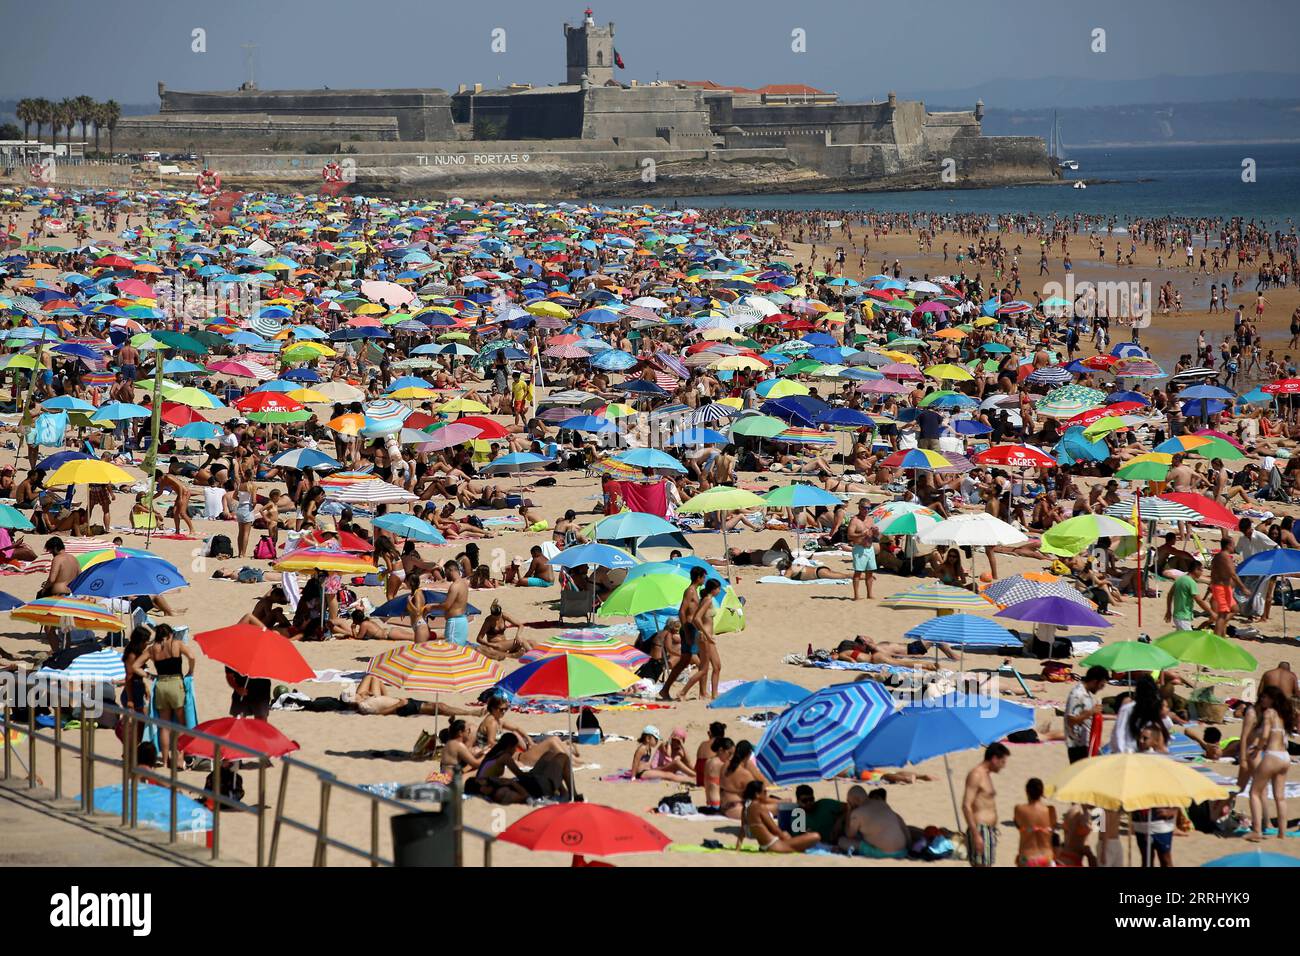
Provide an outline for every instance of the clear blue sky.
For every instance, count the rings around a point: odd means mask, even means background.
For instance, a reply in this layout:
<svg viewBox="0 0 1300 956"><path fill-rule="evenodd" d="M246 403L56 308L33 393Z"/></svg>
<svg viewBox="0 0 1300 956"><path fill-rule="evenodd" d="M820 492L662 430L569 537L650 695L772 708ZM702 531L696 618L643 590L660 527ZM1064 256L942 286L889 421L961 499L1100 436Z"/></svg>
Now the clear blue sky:
<svg viewBox="0 0 1300 956"><path fill-rule="evenodd" d="M593 4L597 21L616 21L616 46L627 64L622 79L710 79L731 83L804 82L852 96L881 96L892 87L902 91L963 89L1000 78L1031 80L1048 75L1117 82L1167 73L1198 75L1250 70L1294 73L1299 32L1295 0L1072 0L798 0L600 0ZM177 89L230 89L244 77L243 42L257 43L257 82L262 88L449 87L464 83L553 82L563 79L562 21L579 22L583 2L547 0L203 0L0 0L0 17L6 40L0 60L0 100L41 95L54 99L83 93L126 103L156 103L156 81ZM1098 55L1088 49L1093 27L1105 28L1108 52ZM207 30L207 53L191 52L191 30ZM791 52L791 30L806 30L807 53ZM491 30L506 30L506 53L491 53ZM1280 96L1296 96L1295 88L1278 90Z"/></svg>

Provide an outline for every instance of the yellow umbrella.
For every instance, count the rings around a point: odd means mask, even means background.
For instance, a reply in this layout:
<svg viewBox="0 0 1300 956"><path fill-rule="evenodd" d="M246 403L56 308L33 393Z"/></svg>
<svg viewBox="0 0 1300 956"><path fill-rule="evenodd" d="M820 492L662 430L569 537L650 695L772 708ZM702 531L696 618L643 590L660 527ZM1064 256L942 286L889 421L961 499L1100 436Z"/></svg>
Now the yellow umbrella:
<svg viewBox="0 0 1300 956"><path fill-rule="evenodd" d="M128 473L116 465L95 459L82 459L65 462L44 483L50 487L84 484L132 484L135 479Z"/></svg>
<svg viewBox="0 0 1300 956"><path fill-rule="evenodd" d="M810 395L810 389L801 383L788 379L779 379L762 396L767 399L775 399L795 395Z"/></svg>
<svg viewBox="0 0 1300 956"><path fill-rule="evenodd" d="M986 327L997 324L997 319L990 317L982 317L974 321L973 326L979 328Z"/></svg>
<svg viewBox="0 0 1300 956"><path fill-rule="evenodd" d="M738 370L743 369L757 371L764 371L769 367L760 360L751 356L743 355L731 355L723 358L712 364L713 368L721 370Z"/></svg>
<svg viewBox="0 0 1300 956"><path fill-rule="evenodd" d="M320 357L334 357L337 353L332 348L317 342L301 342L289 348L282 354L281 358L288 361L311 360Z"/></svg>
<svg viewBox="0 0 1300 956"><path fill-rule="evenodd" d="M897 362L919 366L919 361L913 356L897 350L883 350L880 354L890 358L894 361Z"/></svg>
<svg viewBox="0 0 1300 956"><path fill-rule="evenodd" d="M303 404L328 404L332 401L327 396L311 388L302 388L286 393L289 397Z"/></svg>
<svg viewBox="0 0 1300 956"><path fill-rule="evenodd" d="M726 405L738 409L743 409L744 406L743 399L739 397L726 397L717 400L717 404Z"/></svg>
<svg viewBox="0 0 1300 956"><path fill-rule="evenodd" d="M546 300L542 300L525 306L525 310L532 314L564 319L572 316L568 310L554 302Z"/></svg>
<svg viewBox="0 0 1300 956"><path fill-rule="evenodd" d="M463 398L457 398L437 406L436 410L440 412L457 412L461 413L470 412L480 412L485 413L491 411L488 407L482 403L471 399Z"/></svg>
<svg viewBox="0 0 1300 956"><path fill-rule="evenodd" d="M400 389L387 393L386 397L398 400L423 399L432 399L440 397L440 393L436 390L415 386Z"/></svg>
<svg viewBox="0 0 1300 956"><path fill-rule="evenodd" d="M722 327L705 330L701 335L701 338L712 341L731 340L737 340L746 338L744 334L733 328Z"/></svg>
<svg viewBox="0 0 1300 956"><path fill-rule="evenodd" d="M1187 765L1153 754L1114 754L1083 759L1056 774L1045 786L1045 795L1059 801L1088 804L1110 810L1132 811L1160 807L1185 807L1194 802L1228 798L1229 791Z"/></svg>
<svg viewBox="0 0 1300 956"><path fill-rule="evenodd" d="M966 370L954 364L938 364L925 369L924 374L930 377L941 380L962 381L973 380L973 376Z"/></svg>

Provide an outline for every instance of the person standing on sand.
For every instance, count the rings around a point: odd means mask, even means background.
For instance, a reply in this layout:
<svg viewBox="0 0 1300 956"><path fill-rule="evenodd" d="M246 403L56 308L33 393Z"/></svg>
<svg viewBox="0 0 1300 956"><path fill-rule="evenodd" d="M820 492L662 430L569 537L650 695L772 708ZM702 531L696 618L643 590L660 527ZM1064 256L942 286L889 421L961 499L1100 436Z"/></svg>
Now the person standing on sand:
<svg viewBox="0 0 1300 956"><path fill-rule="evenodd" d="M970 771L966 777L962 808L967 827L967 847L969 864L977 869L995 866L998 837L998 824L995 787L991 776L1001 771L1006 765L1009 755L1008 747L999 742L986 747L983 760Z"/></svg>
<svg viewBox="0 0 1300 956"><path fill-rule="evenodd" d="M864 498L859 500L858 512L849 522L845 536L852 547L853 574L852 581L854 601L860 600L860 582L865 580L866 596L868 600L873 598L872 590L877 563L874 543L871 538L871 525L869 519L870 502Z"/></svg>
<svg viewBox="0 0 1300 956"><path fill-rule="evenodd" d="M1065 704L1065 731L1068 761L1072 763L1090 757L1094 721L1101 715L1101 703L1097 696L1109 681L1109 672L1104 666L1092 665L1083 680L1071 689Z"/></svg>
<svg viewBox="0 0 1300 956"><path fill-rule="evenodd" d="M683 594L677 615L681 625L681 648L680 653L670 672L666 675L658 699L665 701L672 701L671 688L697 652L698 631L694 622L695 614L700 599L699 590L707 575L706 568L693 566L690 573L690 582Z"/></svg>
<svg viewBox="0 0 1300 956"><path fill-rule="evenodd" d="M446 597L439 606L443 611L445 617L444 640L466 647L469 643L468 621L466 615L468 604L468 582L458 561L448 560L443 567L447 585Z"/></svg>
<svg viewBox="0 0 1300 956"><path fill-rule="evenodd" d="M1224 533L1221 548L1215 555L1211 563L1211 602L1215 616L1215 633L1221 637L1226 636L1228 620L1237 607L1234 595L1234 588L1240 588L1243 592L1247 590L1237 573L1234 560L1234 545L1230 537Z"/></svg>
<svg viewBox="0 0 1300 956"><path fill-rule="evenodd" d="M679 699L685 701L692 686L698 681L700 686L700 699L704 699L707 690L714 701L718 694L721 664L714 633L714 597L721 589L720 580L713 578L705 581L699 592L699 598L693 619L697 633L699 668L688 682Z"/></svg>

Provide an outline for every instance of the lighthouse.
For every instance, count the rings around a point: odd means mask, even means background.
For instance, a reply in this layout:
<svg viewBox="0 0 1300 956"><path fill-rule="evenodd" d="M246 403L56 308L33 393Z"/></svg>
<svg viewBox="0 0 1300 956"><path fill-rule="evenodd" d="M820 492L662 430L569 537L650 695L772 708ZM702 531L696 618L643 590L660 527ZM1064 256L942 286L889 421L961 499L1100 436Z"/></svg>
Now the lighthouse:
<svg viewBox="0 0 1300 956"><path fill-rule="evenodd" d="M615 29L613 21L599 27L594 20L592 8L588 7L584 12L584 18L580 26L564 25L564 33L566 40L566 83L570 85L580 85L585 75L592 86L602 86L614 80L615 54L613 40Z"/></svg>

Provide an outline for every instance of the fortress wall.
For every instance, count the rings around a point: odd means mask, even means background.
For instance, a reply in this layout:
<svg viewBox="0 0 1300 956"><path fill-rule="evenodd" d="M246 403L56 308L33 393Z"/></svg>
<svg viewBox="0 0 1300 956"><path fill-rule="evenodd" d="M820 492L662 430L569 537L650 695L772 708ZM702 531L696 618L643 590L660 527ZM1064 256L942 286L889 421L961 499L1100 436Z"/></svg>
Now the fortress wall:
<svg viewBox="0 0 1300 956"><path fill-rule="evenodd" d="M965 137L954 139L951 145L959 179L994 180L1043 180L1053 178L1057 175L1039 137L1022 136L1018 137Z"/></svg>
<svg viewBox="0 0 1300 956"><path fill-rule="evenodd" d="M710 132L709 115L702 97L697 91L668 87L638 87L629 89L593 87L583 93L583 121L581 135L583 139L609 139L619 137L662 137L662 130L669 128L683 134L706 134Z"/></svg>
<svg viewBox="0 0 1300 956"><path fill-rule="evenodd" d="M144 147L183 151L197 151L213 143L241 144L238 148L264 147L276 141L296 143L321 142L344 142L356 137L366 140L398 140L398 121L393 117L275 116L264 114L238 114L220 115L169 113L150 116L122 117L115 131L115 144L129 148Z"/></svg>
<svg viewBox="0 0 1300 956"><path fill-rule="evenodd" d="M211 115L256 113L279 116L396 117L400 138L411 140L447 138L453 134L450 96L440 89L390 90L333 90L194 92L165 90L161 91L162 113L207 114Z"/></svg>
<svg viewBox="0 0 1300 956"><path fill-rule="evenodd" d="M560 139L581 137L583 125L583 97L581 91L567 91L552 92L457 94L452 96L453 116L457 123L469 124L480 119L488 119L501 130L503 139Z"/></svg>
<svg viewBox="0 0 1300 956"><path fill-rule="evenodd" d="M851 104L739 106L733 104L726 112L728 116L727 125L735 125L751 132L805 128L830 129L832 143L891 143L896 141L896 133L891 118L891 108L886 104Z"/></svg>
<svg viewBox="0 0 1300 956"><path fill-rule="evenodd" d="M894 141L902 147L909 147L922 143L926 119L926 113L923 104L917 101L903 101L898 103L893 115Z"/></svg>

